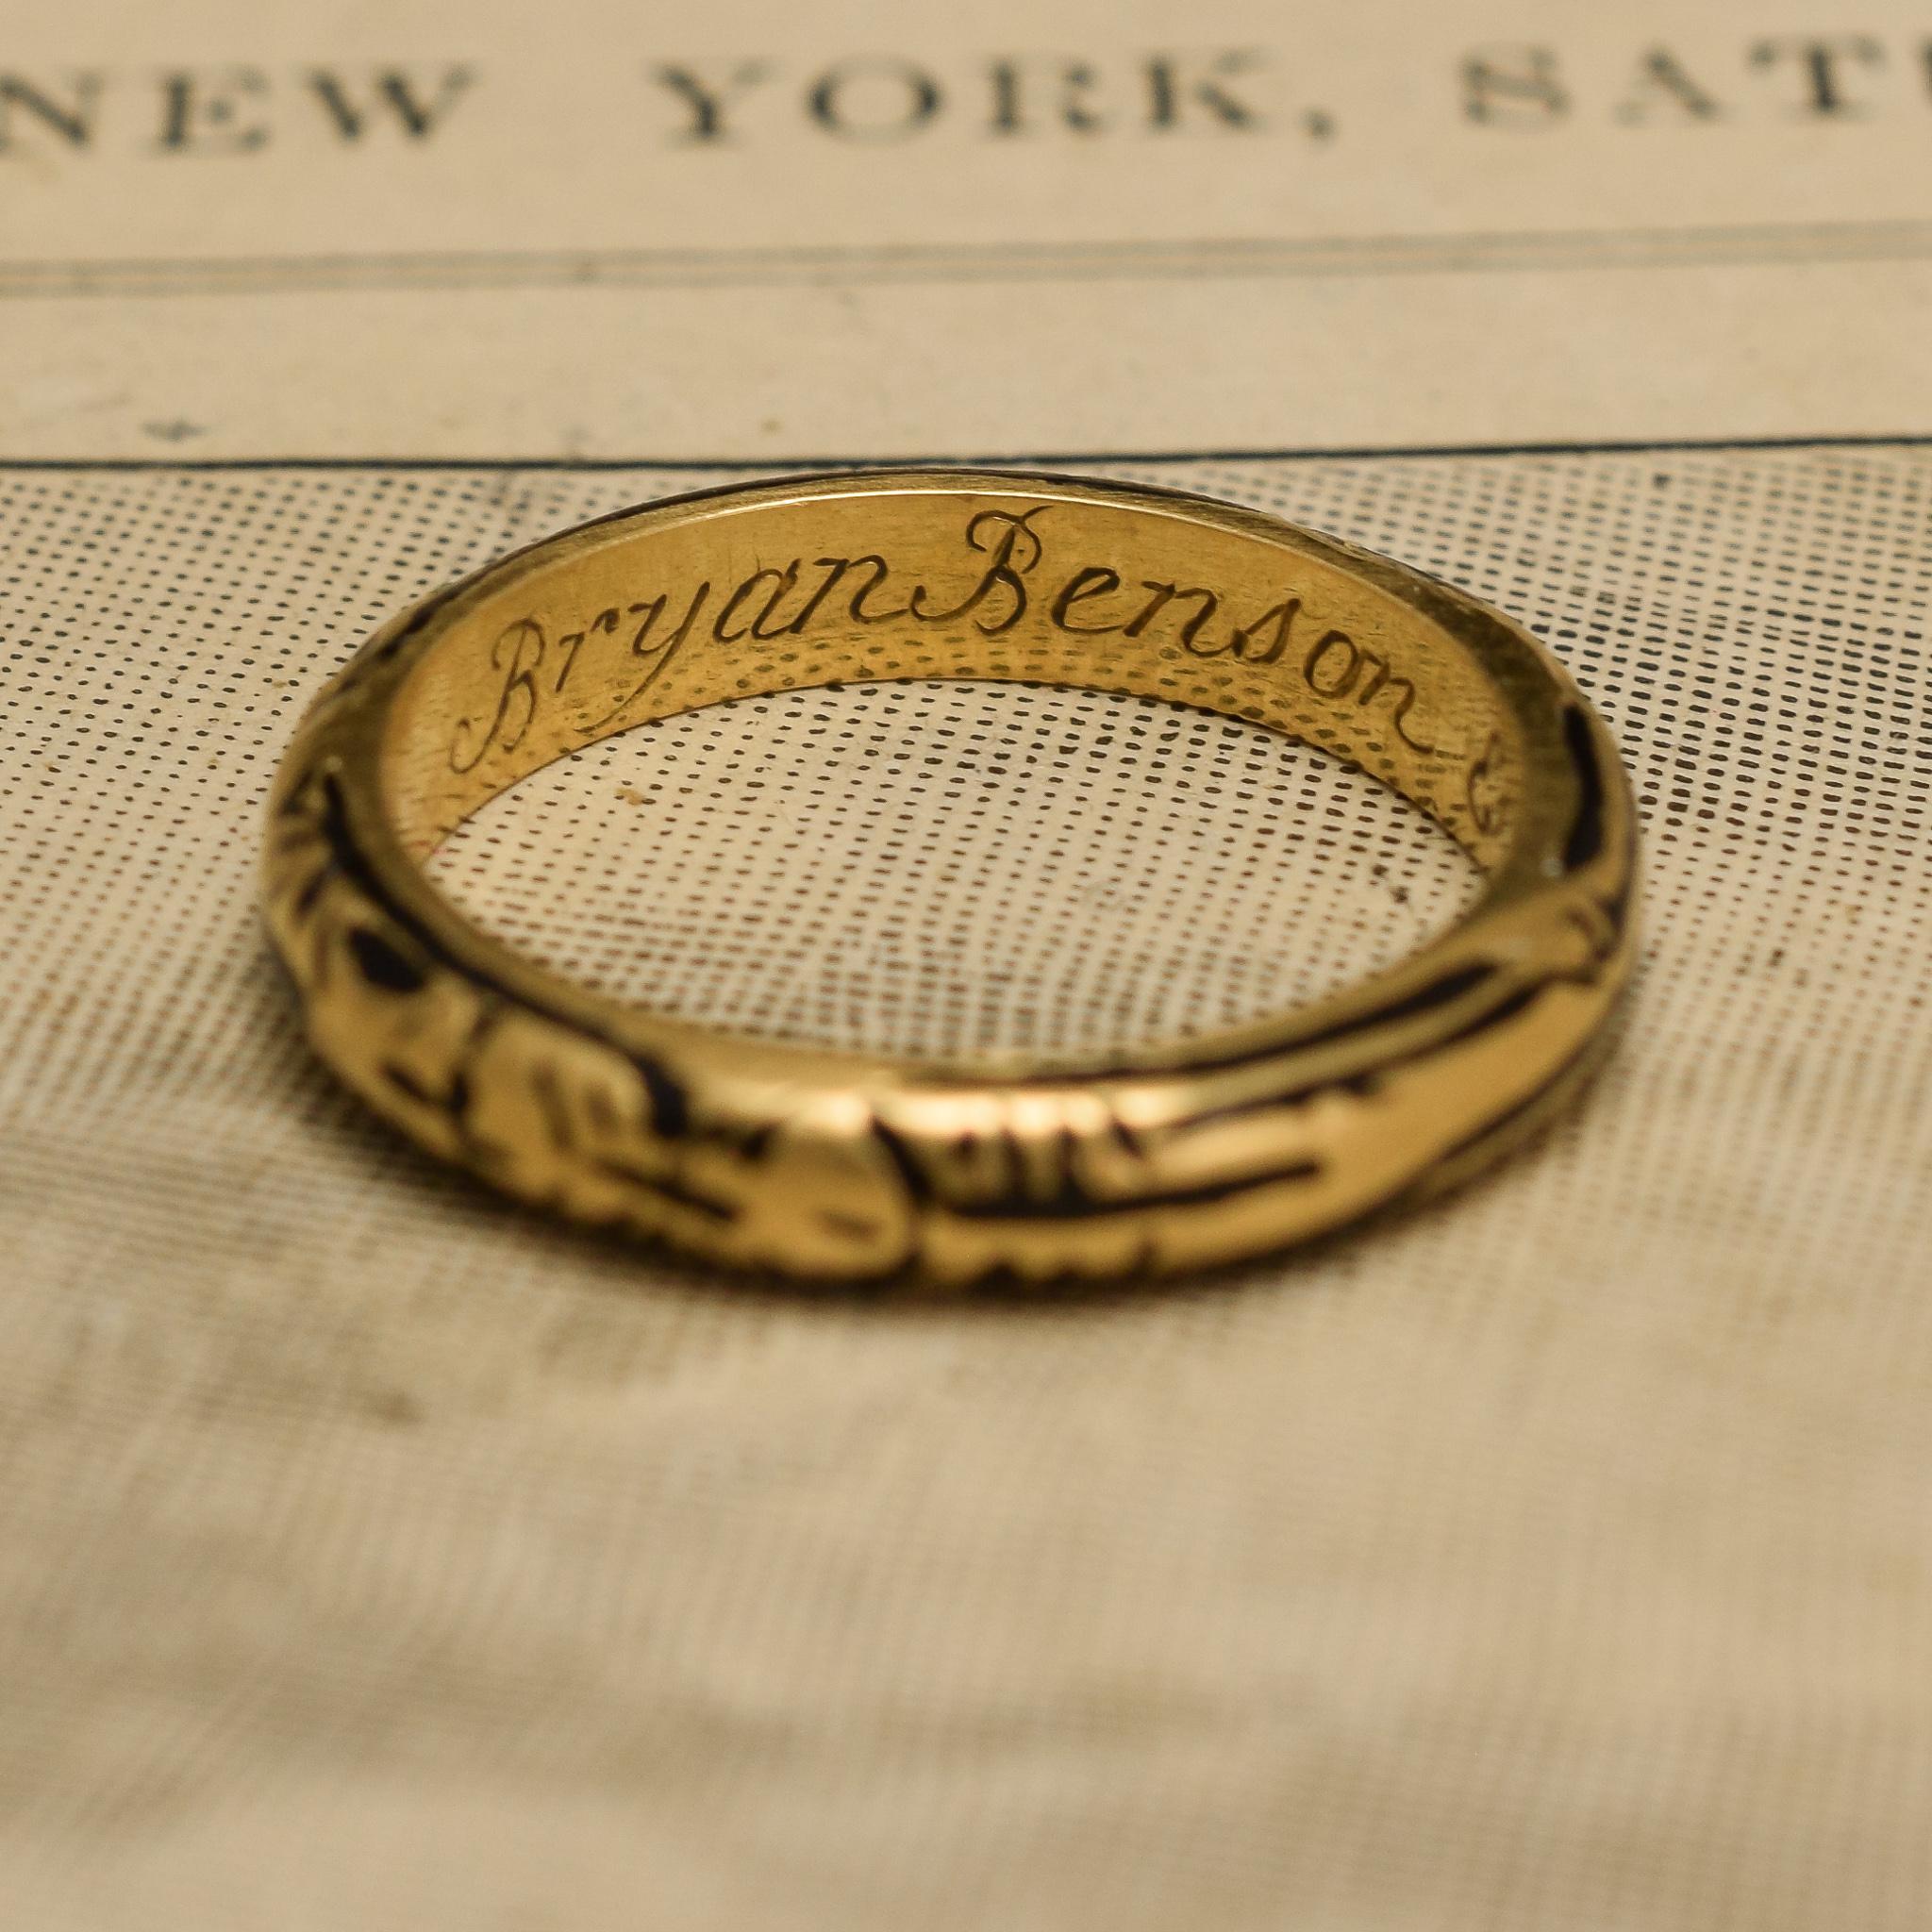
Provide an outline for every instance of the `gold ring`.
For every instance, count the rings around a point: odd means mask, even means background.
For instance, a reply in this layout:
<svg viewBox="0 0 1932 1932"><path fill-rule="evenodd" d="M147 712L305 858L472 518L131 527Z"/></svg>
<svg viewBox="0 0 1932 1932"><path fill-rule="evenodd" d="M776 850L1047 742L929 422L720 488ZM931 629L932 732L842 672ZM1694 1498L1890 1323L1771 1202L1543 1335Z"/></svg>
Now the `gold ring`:
<svg viewBox="0 0 1932 1932"><path fill-rule="evenodd" d="M1124 483L996 472L903 470L794 477L685 496L612 515L526 548L431 596L375 635L314 703L276 774L263 875L267 919L319 1053L356 1091L419 1143L524 1200L720 1260L806 1276L1045 1279L1201 1266L1279 1247L1456 1182L1538 1125L1592 1062L1633 958L1636 813L1614 742L1564 671L1528 633L1462 592L1392 562L1241 507ZM1469 850L1487 875L1468 916L1406 961L1325 1000L1236 1028L1098 1056L912 1061L757 1040L593 995L503 948L436 893L421 862L468 813L546 763L612 732L712 702L849 680L961 677L1023 680L1171 699L1271 725L1350 760L1415 802Z"/></svg>

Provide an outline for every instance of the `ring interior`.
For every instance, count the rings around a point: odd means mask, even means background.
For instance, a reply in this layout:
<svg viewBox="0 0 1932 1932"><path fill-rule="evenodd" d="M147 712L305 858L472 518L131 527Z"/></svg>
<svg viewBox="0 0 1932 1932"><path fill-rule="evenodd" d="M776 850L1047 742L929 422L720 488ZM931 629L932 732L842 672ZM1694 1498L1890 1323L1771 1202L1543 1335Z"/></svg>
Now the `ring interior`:
<svg viewBox="0 0 1932 1932"><path fill-rule="evenodd" d="M1413 801L1493 873L1540 844L1524 805L1554 691L1528 641L1491 613L1428 580L1246 511L1135 491L991 481L967 489L926 474L893 490L830 479L808 491L737 493L632 512L515 557L475 580L427 617L382 732L380 766L390 824L418 859L486 801L553 760L620 730L714 702L846 681L924 678L1013 679L1181 701L1274 727L1355 763Z"/></svg>

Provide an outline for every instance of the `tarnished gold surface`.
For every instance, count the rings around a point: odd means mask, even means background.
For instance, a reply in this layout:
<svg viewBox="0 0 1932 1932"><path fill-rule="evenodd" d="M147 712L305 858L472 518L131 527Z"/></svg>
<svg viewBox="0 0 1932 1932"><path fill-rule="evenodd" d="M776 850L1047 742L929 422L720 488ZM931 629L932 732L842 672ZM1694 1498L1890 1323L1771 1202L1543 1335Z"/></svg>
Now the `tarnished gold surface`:
<svg viewBox="0 0 1932 1932"><path fill-rule="evenodd" d="M361 1095L421 1143L524 1199L724 1260L804 1275L1049 1278L1209 1264L1296 1241L1459 1178L1535 1125L1584 1065L1629 970L1635 885L1634 808L1614 745L1566 675L1530 636L1472 598L1392 563L1241 508L1133 486L1001 473L915 470L788 479L652 504L550 539L435 595L379 632L316 702L277 773L265 864L266 911L319 1051ZM731 1036L597 996L537 969L469 924L429 887L420 860L485 800L561 755L629 725L719 700L849 679L1019 678L1173 699L1266 723L1353 760L1417 802L1475 856L1488 878L1468 918L1403 964L1330 999L1258 1024L1099 1058L907 1062Z"/></svg>

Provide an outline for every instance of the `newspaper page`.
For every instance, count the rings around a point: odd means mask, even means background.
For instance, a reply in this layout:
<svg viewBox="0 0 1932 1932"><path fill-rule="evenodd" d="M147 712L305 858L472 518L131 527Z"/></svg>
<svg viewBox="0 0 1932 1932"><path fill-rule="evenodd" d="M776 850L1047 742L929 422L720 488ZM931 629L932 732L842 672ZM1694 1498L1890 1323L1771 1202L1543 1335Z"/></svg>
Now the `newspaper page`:
<svg viewBox="0 0 1932 1932"><path fill-rule="evenodd" d="M11 0L0 75L0 1921L38 1932L1918 1932L1932 1920L1932 12L1901 0L1495 0L876 5ZM512 547L631 503L798 466L969 456L1135 478L1256 506L1453 579L1538 632L1615 732L1642 812L1643 958L1613 1055L1561 1125L1458 1194L1310 1249L1197 1279L1028 1303L810 1297L553 1224L439 1168L375 1122L309 1053L258 925L254 871L269 777L311 694L393 612ZM1094 1048L1255 1020L1401 958L1469 903L1472 868L1443 833L1362 773L1243 721L1106 694L965 681L845 686L705 708L611 738L492 800L435 855L437 884L499 937L591 986L716 1025L900 1054Z"/></svg>
<svg viewBox="0 0 1932 1932"><path fill-rule="evenodd" d="M525 10L404 0L379 8L202 1L92 11L17 0L0 59L0 309L8 330L6 447L31 455L704 457L752 460L957 454L1302 449L1924 432L1932 427L1932 232L1922 188L1932 134L1928 23L1911 0L1873 0L1856 15L1726 0L1599 7L1565 0L991 4L957 10L723 0L701 10L553 0L536 28Z"/></svg>

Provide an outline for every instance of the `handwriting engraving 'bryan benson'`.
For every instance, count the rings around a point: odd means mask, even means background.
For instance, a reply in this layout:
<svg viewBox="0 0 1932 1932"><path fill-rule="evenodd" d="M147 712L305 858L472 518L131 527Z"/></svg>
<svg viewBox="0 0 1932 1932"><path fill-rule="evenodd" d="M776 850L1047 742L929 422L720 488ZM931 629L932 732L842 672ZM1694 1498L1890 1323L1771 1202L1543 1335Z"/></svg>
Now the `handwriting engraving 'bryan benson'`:
<svg viewBox="0 0 1932 1932"><path fill-rule="evenodd" d="M1229 658L1257 667L1284 663L1310 692L1332 706L1379 707L1395 735L1414 752L1433 758L1442 751L1409 717L1419 699L1416 684L1345 631L1314 624L1298 595L1284 593L1254 616L1233 623L1225 593L1207 586L1129 576L1111 565L1086 562L1065 574L1049 569L1038 523L1049 506L1020 512L991 508L973 515L964 531L965 545L979 558L977 576L964 594L943 602L923 582L908 582L880 553L792 559L781 567L758 569L726 588L703 580L691 589L609 606L570 631L554 632L532 614L509 623L493 641L490 662L498 678L491 705L457 724L448 753L451 771L466 774L491 754L515 751L550 699L567 692L581 653L610 638L635 668L630 685L589 730L605 729L647 691L691 640L704 638L722 647L804 638L816 627L972 625L988 639L1006 635L1033 610L1062 636L1166 639L1199 658Z"/></svg>

